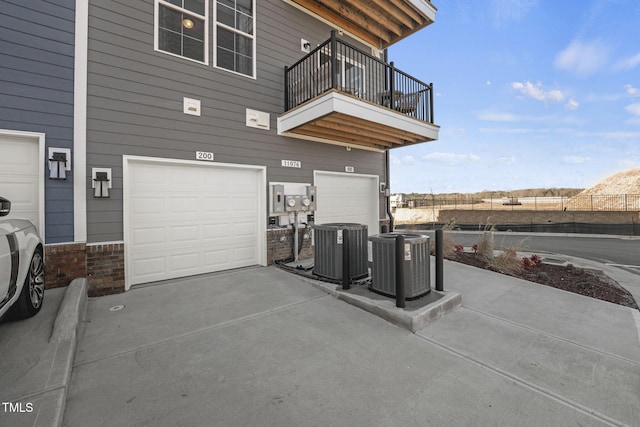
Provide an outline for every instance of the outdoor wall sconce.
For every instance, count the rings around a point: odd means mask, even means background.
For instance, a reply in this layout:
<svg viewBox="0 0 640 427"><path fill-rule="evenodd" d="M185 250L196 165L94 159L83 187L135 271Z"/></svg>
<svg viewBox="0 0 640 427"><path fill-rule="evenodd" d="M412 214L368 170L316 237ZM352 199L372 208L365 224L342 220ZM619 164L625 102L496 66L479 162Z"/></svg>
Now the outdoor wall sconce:
<svg viewBox="0 0 640 427"><path fill-rule="evenodd" d="M49 179L56 180L66 180L66 171L70 170L70 149L58 148L50 147L48 151L49 151Z"/></svg>
<svg viewBox="0 0 640 427"><path fill-rule="evenodd" d="M66 157L66 153L54 152L52 157L50 159L50 174L49 178L55 180L66 180L66 164L67 162Z"/></svg>
<svg viewBox="0 0 640 427"><path fill-rule="evenodd" d="M111 179L111 169L105 168L92 168L92 187L94 190L94 198L110 198L109 190L112 186Z"/></svg>

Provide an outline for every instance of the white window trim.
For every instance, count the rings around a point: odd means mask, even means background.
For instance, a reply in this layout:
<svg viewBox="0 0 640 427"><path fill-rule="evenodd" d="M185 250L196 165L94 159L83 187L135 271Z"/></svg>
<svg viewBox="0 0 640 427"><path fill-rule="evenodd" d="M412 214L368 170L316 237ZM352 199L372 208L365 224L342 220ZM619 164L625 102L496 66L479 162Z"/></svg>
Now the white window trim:
<svg viewBox="0 0 640 427"><path fill-rule="evenodd" d="M253 14L252 18L253 24L253 34L248 34L218 22L217 17L217 0L212 0L213 2L214 13L213 26L213 66L217 69L248 78L257 79L256 44L256 24L257 20L256 17L257 13L256 6L256 0L252 0L252 6ZM217 66L217 30L218 26L234 33L243 35L252 39L252 48L253 46L252 56L253 66L252 64L253 75L249 75L225 68Z"/></svg>
<svg viewBox="0 0 640 427"><path fill-rule="evenodd" d="M154 0L154 50L158 52L200 64L209 65L209 0L205 0L204 11L204 15L201 15L162 0ZM204 20L204 61L200 61L163 50L159 48L159 37L158 18L160 5L197 17Z"/></svg>

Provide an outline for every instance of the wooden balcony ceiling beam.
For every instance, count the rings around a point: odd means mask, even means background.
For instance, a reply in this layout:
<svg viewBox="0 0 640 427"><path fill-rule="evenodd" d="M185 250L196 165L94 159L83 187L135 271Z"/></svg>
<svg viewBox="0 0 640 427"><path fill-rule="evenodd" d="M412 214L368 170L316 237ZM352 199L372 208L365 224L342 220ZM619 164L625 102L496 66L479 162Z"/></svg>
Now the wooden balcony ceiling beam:
<svg viewBox="0 0 640 427"><path fill-rule="evenodd" d="M341 113L334 113L325 117L324 120L335 123L347 123L351 126L365 130L374 132L378 135L382 134L388 136L388 139L409 140L413 140L416 142L422 141L424 139L422 136L400 129L393 128L364 120L355 118Z"/></svg>
<svg viewBox="0 0 640 427"><path fill-rule="evenodd" d="M389 148L389 147L378 145L376 143L347 135L336 135L335 131L331 131L317 127L303 126L303 127L296 129L296 133L303 135L339 142L345 143L353 145L357 145L383 150Z"/></svg>
<svg viewBox="0 0 640 427"><path fill-rule="evenodd" d="M357 145L361 145L381 149L387 149L410 145L426 141L425 137L398 129L390 128L386 126L370 122L338 113L333 113L296 128L291 132L299 134Z"/></svg>
<svg viewBox="0 0 640 427"><path fill-rule="evenodd" d="M311 0L294 0L295 2L309 11L337 25L344 30L355 35L364 41L374 46L376 46L380 44L379 40L372 34L367 32L361 27L343 18L343 17L324 6L321 1Z"/></svg>
<svg viewBox="0 0 640 427"><path fill-rule="evenodd" d="M430 24L430 20L424 16L406 0L292 0L309 11L324 18L368 43L379 48L384 48Z"/></svg>
<svg viewBox="0 0 640 427"><path fill-rule="evenodd" d="M340 16L362 28L367 32L373 34L385 43L389 43L391 39L388 29L381 25L380 23L368 18L357 6L360 2L347 2L343 0L324 0L323 2L325 6L336 13Z"/></svg>

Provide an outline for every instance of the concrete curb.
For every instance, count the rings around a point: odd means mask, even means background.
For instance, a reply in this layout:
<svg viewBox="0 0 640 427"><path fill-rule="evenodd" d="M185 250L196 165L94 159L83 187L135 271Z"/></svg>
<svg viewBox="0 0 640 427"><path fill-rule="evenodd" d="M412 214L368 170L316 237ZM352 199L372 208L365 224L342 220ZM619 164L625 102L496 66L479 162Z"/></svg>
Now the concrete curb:
<svg viewBox="0 0 640 427"><path fill-rule="evenodd" d="M438 298L434 301L416 309L403 309L395 307L395 300L391 298L379 299L344 291L334 284L302 278L313 286L339 299L384 319L389 322L408 330L414 332L431 323L448 313L457 310L462 304L462 297L459 293L447 291L440 292L431 289L431 297Z"/></svg>
<svg viewBox="0 0 640 427"><path fill-rule="evenodd" d="M55 320L52 334L48 345L54 347L54 356L49 377L44 389L37 419L33 426L50 426L61 427L66 403L67 390L70 380L80 326L84 318L87 301L87 285L85 277L73 280L68 286Z"/></svg>

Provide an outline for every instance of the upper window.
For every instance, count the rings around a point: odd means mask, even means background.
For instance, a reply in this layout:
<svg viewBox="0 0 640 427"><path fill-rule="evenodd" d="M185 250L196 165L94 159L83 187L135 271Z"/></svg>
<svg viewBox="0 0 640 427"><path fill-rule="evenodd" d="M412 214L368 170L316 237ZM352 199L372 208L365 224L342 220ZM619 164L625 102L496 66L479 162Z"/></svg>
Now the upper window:
<svg viewBox="0 0 640 427"><path fill-rule="evenodd" d="M216 0L216 35L215 66L221 68L252 77L255 75L255 0Z"/></svg>
<svg viewBox="0 0 640 427"><path fill-rule="evenodd" d="M208 17L208 0L156 0L156 28L155 49L161 51L207 64L208 60Z"/></svg>

